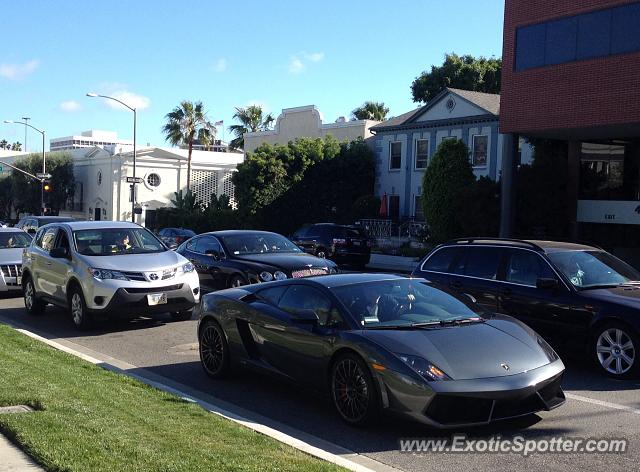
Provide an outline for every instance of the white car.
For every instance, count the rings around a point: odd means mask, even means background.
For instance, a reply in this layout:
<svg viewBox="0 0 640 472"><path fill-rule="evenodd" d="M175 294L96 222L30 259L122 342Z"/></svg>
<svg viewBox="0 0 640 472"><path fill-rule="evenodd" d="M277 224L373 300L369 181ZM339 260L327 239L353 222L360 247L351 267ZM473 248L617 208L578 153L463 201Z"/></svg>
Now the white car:
<svg viewBox="0 0 640 472"><path fill-rule="evenodd" d="M40 314L48 303L67 308L77 328L82 329L89 327L94 317L128 317L168 312L176 320L190 319L194 306L199 302L200 292L198 276L192 263L179 254L170 250L151 232L137 224L111 221L91 222L76 221L48 224L38 229L32 243L24 252L22 281L26 310L32 314Z"/></svg>
<svg viewBox="0 0 640 472"><path fill-rule="evenodd" d="M14 291L21 290L22 256L23 250L30 245L32 238L29 234L19 229L2 227L0 230L0 270L1 274L0 283L0 292Z"/></svg>

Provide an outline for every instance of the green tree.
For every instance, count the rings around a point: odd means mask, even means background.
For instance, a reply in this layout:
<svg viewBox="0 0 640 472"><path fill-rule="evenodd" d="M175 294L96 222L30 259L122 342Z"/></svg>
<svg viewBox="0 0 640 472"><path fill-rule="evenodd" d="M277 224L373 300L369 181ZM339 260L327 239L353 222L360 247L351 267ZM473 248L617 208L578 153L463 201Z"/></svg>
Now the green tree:
<svg viewBox="0 0 640 472"><path fill-rule="evenodd" d="M63 152L52 152L47 155L47 173L51 174L52 191L46 197L48 206L54 214L58 213L73 196L75 185L73 169L73 160L69 153ZM41 182L14 170L11 174L11 186L13 197L13 205L17 213L25 212L35 214L40 213L41 199ZM42 157L40 153L28 155L17 160L14 165L19 168L32 174L36 174L42 171Z"/></svg>
<svg viewBox="0 0 640 472"><path fill-rule="evenodd" d="M12 181L10 173L9 175L0 176L0 218L7 219L11 217L11 211L13 207L13 203L14 199L12 191Z"/></svg>
<svg viewBox="0 0 640 472"><path fill-rule="evenodd" d="M230 125L229 130L236 137L230 142L230 146L235 149L242 149L244 146L244 133L251 132L264 131L270 128L274 120L273 116L269 114L264 115L262 107L255 105L250 105L244 108L238 107L232 118L239 121L240 125Z"/></svg>
<svg viewBox="0 0 640 472"><path fill-rule="evenodd" d="M174 197L170 199L170 201L176 211L180 213L187 213L187 214L195 212L202 210L202 201L197 200L197 196L193 193L189 192L183 195L182 189L177 192L174 192Z"/></svg>
<svg viewBox="0 0 640 472"><path fill-rule="evenodd" d="M442 242L463 234L463 228L460 216L467 198L468 189L474 184L475 179L469 159L469 149L461 140L443 140L430 161L423 178L423 206L425 218L432 238L435 242Z"/></svg>
<svg viewBox="0 0 640 472"><path fill-rule="evenodd" d="M14 151L21 151L22 149L22 143L18 142L14 142L16 143L11 144L10 148Z"/></svg>
<svg viewBox="0 0 640 472"><path fill-rule="evenodd" d="M0 149L7 149L9 145L9 143L4 139L0 141Z"/></svg>
<svg viewBox="0 0 640 472"><path fill-rule="evenodd" d="M389 108L385 106L383 102L366 101L363 105L357 108L352 111L352 118L359 120L369 120L384 121L386 117L389 112Z"/></svg>
<svg viewBox="0 0 640 472"><path fill-rule="evenodd" d="M191 171L191 164L193 145L196 138L204 139L208 142L210 132L206 131L210 125L207 121L202 102L198 102L182 101L179 105L166 115L167 122L162 129L166 137L164 138L174 146L182 145L186 145L188 149L187 188L187 194L190 193Z"/></svg>
<svg viewBox="0 0 640 472"><path fill-rule="evenodd" d="M482 57L476 58L470 55L459 56L455 54L446 54L444 62L441 66L432 65L430 71L425 70L411 83L412 101L426 103L446 87L449 87L496 94L500 93L501 77L501 68L502 62L501 58L486 58Z"/></svg>

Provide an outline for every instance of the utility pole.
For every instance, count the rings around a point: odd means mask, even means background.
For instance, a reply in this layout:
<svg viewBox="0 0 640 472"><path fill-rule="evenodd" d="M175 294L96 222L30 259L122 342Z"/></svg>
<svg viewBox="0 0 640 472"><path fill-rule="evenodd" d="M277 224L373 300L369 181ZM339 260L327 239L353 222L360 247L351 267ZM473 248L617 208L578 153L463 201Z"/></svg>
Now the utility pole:
<svg viewBox="0 0 640 472"><path fill-rule="evenodd" d="M27 152L27 133L28 121L32 118L28 117L22 117L22 120L24 120L25 128L24 148L24 152Z"/></svg>

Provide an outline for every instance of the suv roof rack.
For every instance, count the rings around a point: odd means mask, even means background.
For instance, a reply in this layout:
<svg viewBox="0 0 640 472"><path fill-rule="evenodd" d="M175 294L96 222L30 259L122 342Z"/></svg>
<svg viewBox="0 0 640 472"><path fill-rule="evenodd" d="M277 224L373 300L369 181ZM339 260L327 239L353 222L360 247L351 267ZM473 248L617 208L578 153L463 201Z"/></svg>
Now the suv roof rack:
<svg viewBox="0 0 640 472"><path fill-rule="evenodd" d="M475 237L471 238L460 238L449 240L447 244L453 243L457 244L466 243L471 244L475 242L485 241L506 242L515 243L532 248L537 251L545 252L543 248L537 244L533 243L529 241L516 239L507 238L485 237Z"/></svg>

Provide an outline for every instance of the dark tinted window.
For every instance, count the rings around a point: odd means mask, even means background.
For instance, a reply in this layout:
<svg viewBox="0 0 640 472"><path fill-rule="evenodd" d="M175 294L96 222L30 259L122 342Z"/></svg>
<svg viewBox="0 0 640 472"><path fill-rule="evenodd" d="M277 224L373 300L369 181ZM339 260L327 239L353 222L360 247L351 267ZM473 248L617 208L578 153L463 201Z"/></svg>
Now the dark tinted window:
<svg viewBox="0 0 640 472"><path fill-rule="evenodd" d="M631 52L640 50L640 3L633 4L613 9L612 14L611 41L611 54Z"/></svg>
<svg viewBox="0 0 640 472"><path fill-rule="evenodd" d="M279 301L278 306L283 310L293 314L297 313L303 310L313 310L319 317L320 324L324 325L330 317L332 304L330 299L318 290L311 287L299 285L294 285L289 288Z"/></svg>
<svg viewBox="0 0 640 472"><path fill-rule="evenodd" d="M503 252L502 248L490 247L466 247L464 262L461 273L465 275L486 279L496 279L501 256Z"/></svg>
<svg viewBox="0 0 640 472"><path fill-rule="evenodd" d="M618 54L640 51L640 2L635 2L631 4L568 17L537 24L520 27L516 31L515 70L524 70L538 67Z"/></svg>
<svg viewBox="0 0 640 472"><path fill-rule="evenodd" d="M214 251L217 253L221 253L222 249L220 244L215 238L211 237L202 237L197 239L196 247L195 251L199 253L205 254L209 251Z"/></svg>
<svg viewBox="0 0 640 472"><path fill-rule="evenodd" d="M545 65L545 44L546 24L538 24L517 29L516 38L516 70L524 70Z"/></svg>
<svg viewBox="0 0 640 472"><path fill-rule="evenodd" d="M299 229L292 235L292 239L296 239L305 237L305 236L311 227L306 226L304 227Z"/></svg>
<svg viewBox="0 0 640 472"><path fill-rule="evenodd" d="M196 246L197 242L202 238L199 238L195 239L191 239L187 241L186 245L186 249L190 251L196 251Z"/></svg>
<svg viewBox="0 0 640 472"><path fill-rule="evenodd" d="M197 234L193 231L188 229L178 229L176 230L175 231L176 235L182 236L185 237L189 237L189 238L194 236Z"/></svg>
<svg viewBox="0 0 640 472"><path fill-rule="evenodd" d="M537 278L550 278L557 279L556 275L545 260L539 255L531 251L519 250L509 250L506 267L505 280L509 282L536 287Z"/></svg>
<svg viewBox="0 0 640 472"><path fill-rule="evenodd" d="M257 296L267 301L272 304L277 306L280 299L288 287L286 286L278 286L280 287L275 287L261 290L257 292Z"/></svg>
<svg viewBox="0 0 640 472"><path fill-rule="evenodd" d="M611 10L606 10L582 15L578 17L577 52L577 59L586 59L608 55L610 50Z"/></svg>
<svg viewBox="0 0 640 472"><path fill-rule="evenodd" d="M457 247L445 247L440 249L430 256L428 260L424 264L422 269L424 270L440 272L448 272L453 261L460 252L461 248Z"/></svg>
<svg viewBox="0 0 640 472"><path fill-rule="evenodd" d="M549 22L546 29L546 36L545 61L547 65L564 63L575 60L576 52L577 24L577 17L573 17L565 19Z"/></svg>

